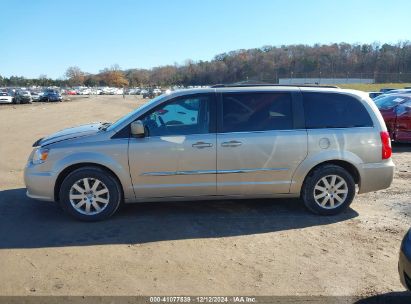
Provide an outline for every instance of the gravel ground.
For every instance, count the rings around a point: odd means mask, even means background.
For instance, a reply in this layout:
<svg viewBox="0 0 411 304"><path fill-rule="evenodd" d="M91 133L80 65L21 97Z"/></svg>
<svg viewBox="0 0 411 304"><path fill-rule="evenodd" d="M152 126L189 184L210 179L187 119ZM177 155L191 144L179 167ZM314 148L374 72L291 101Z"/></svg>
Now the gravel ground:
<svg viewBox="0 0 411 304"><path fill-rule="evenodd" d="M348 211L335 217L320 217L307 213L300 201L291 199L138 204L123 207L119 213L109 220L97 223L85 223L74 221L63 213L55 204L26 199L22 174L24 165L36 139L66 127L94 121L112 121L145 102L135 96L127 96L125 101L121 96L96 96L88 98L77 98L61 103L37 103L29 105L0 105L0 295L238 295L330 295L369 296L403 291L397 272L398 251L402 237L411 224L411 145L395 145L393 158L397 167L392 188L358 196Z"/></svg>

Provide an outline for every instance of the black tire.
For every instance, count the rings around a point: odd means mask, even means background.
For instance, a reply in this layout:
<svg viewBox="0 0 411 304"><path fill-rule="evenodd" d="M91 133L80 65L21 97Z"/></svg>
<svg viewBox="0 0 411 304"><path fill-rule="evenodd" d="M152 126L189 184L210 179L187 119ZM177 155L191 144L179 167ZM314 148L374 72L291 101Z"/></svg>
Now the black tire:
<svg viewBox="0 0 411 304"><path fill-rule="evenodd" d="M349 207L353 200L355 195L355 183L353 178L349 172L340 166L330 164L321 166L311 171L305 180L302 188L301 197L305 205L308 209L314 213L321 215L334 215L339 213L343 211ZM340 178L346 182L346 186L347 194L344 200L337 206L333 208L331 207L323 207L318 203L316 202L314 189L319 181L325 177L329 176L334 175Z"/></svg>
<svg viewBox="0 0 411 304"><path fill-rule="evenodd" d="M106 219L113 215L121 204L122 196L121 186L115 177L110 173L98 167L84 167L73 171L65 178L61 185L59 192L59 203L63 210L75 218L82 221L98 221ZM107 187L109 196L109 201L104 209L99 213L91 215L84 214L77 211L71 203L69 197L71 188L75 183L84 178L98 179Z"/></svg>

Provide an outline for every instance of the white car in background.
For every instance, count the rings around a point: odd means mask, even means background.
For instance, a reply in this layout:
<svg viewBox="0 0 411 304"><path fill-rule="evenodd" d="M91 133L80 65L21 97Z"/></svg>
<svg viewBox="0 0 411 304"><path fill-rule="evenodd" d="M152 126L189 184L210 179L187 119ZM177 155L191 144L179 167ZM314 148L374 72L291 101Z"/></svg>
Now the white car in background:
<svg viewBox="0 0 411 304"><path fill-rule="evenodd" d="M40 92L31 91L30 94L31 92L32 101L35 102L39 101L40 97L41 97Z"/></svg>
<svg viewBox="0 0 411 304"><path fill-rule="evenodd" d="M140 89L138 88L133 88L128 91L128 95L138 95L140 93Z"/></svg>
<svg viewBox="0 0 411 304"><path fill-rule="evenodd" d="M91 94L91 90L89 89L82 89L79 93L79 95L90 95Z"/></svg>
<svg viewBox="0 0 411 304"><path fill-rule="evenodd" d="M161 89L156 88L156 89L153 90L154 95L156 95L157 96L162 94L162 93Z"/></svg>
<svg viewBox="0 0 411 304"><path fill-rule="evenodd" d="M120 88L115 88L114 90L114 94L117 95L122 95L124 91L124 89Z"/></svg>
<svg viewBox="0 0 411 304"><path fill-rule="evenodd" d="M0 103L13 103L13 96L12 96L7 92L3 91L0 91Z"/></svg>

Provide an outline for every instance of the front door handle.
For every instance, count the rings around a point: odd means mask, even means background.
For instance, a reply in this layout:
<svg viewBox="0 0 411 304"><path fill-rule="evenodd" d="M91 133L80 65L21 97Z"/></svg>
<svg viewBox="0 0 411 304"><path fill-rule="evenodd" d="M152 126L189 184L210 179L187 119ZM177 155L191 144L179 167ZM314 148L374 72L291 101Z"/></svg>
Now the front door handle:
<svg viewBox="0 0 411 304"><path fill-rule="evenodd" d="M204 142L199 142L192 144L192 147L200 149L211 147L213 146L213 144Z"/></svg>
<svg viewBox="0 0 411 304"><path fill-rule="evenodd" d="M234 147L241 146L242 144L242 142L233 140L231 141L221 143L221 146L224 147Z"/></svg>

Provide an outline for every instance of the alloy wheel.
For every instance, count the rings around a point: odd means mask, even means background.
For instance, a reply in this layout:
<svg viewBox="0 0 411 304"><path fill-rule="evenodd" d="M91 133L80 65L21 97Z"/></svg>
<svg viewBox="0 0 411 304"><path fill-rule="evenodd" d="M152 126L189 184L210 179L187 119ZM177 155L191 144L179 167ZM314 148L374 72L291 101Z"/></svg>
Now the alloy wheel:
<svg viewBox="0 0 411 304"><path fill-rule="evenodd" d="M101 181L95 178L83 178L74 183L70 189L69 195L69 199L71 204L76 211L82 214L89 215L93 215L101 213L108 205L110 197L109 196L109 191L106 185Z"/></svg>
<svg viewBox="0 0 411 304"><path fill-rule="evenodd" d="M333 209L338 207L345 202L348 195L348 186L346 181L341 177L337 175L328 175L321 178L316 184L314 188L314 199L317 204L322 208L329 209Z"/></svg>

